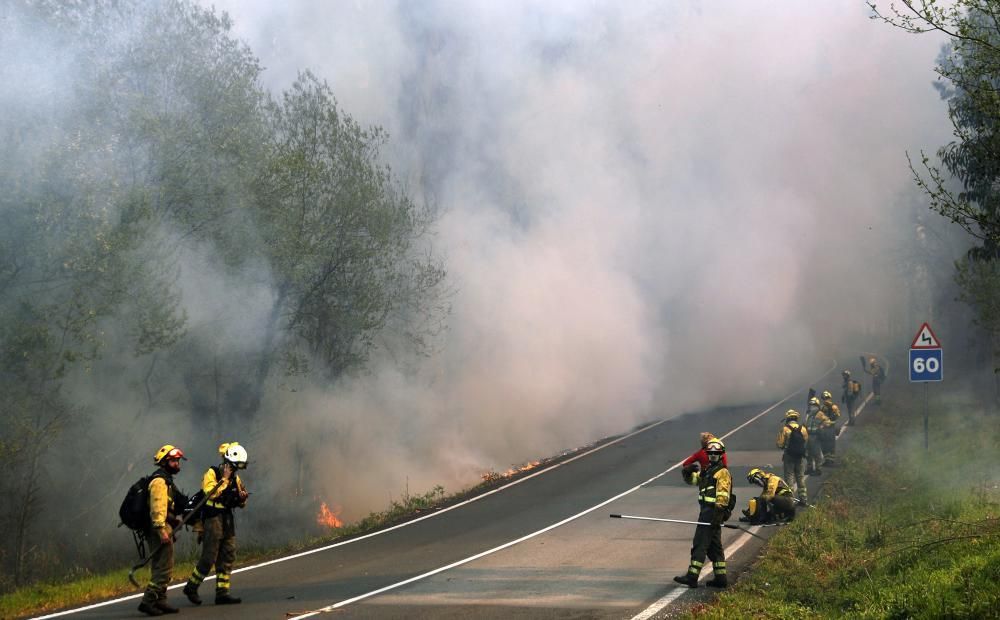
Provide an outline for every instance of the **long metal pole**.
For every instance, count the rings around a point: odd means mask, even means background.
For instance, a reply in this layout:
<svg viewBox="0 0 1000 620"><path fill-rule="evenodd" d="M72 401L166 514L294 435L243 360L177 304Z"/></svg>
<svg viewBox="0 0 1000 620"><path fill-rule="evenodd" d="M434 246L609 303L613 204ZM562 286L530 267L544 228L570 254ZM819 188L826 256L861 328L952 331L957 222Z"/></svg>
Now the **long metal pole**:
<svg viewBox="0 0 1000 620"><path fill-rule="evenodd" d="M925 382L925 407L924 424L925 446L925 451L929 451L929 419L928 388L928 384L929 383Z"/></svg>

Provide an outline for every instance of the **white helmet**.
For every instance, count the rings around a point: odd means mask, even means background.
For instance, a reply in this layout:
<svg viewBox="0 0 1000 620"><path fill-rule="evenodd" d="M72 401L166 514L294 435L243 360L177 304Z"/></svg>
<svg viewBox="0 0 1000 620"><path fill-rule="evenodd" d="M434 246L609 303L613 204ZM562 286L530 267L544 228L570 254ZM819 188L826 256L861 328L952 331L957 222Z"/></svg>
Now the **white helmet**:
<svg viewBox="0 0 1000 620"><path fill-rule="evenodd" d="M238 469L245 469L247 464L248 455L246 449L237 443L234 442L228 445L223 456L224 460Z"/></svg>

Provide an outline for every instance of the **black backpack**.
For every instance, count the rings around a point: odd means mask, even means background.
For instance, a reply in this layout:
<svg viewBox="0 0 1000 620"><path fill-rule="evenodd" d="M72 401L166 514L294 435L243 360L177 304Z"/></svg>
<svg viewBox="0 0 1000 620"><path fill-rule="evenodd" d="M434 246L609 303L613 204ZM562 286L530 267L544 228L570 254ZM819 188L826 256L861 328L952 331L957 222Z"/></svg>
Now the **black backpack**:
<svg viewBox="0 0 1000 620"><path fill-rule="evenodd" d="M165 476L162 472L158 471L136 481L129 489L120 506L119 515L122 525L134 530L144 530L149 528L151 524L149 509L149 494L148 487L153 478Z"/></svg>
<svg viewBox="0 0 1000 620"><path fill-rule="evenodd" d="M790 431L785 447L786 453L793 457L801 457L805 456L806 450L806 440L802 433L802 425L797 423L793 426L786 424Z"/></svg>

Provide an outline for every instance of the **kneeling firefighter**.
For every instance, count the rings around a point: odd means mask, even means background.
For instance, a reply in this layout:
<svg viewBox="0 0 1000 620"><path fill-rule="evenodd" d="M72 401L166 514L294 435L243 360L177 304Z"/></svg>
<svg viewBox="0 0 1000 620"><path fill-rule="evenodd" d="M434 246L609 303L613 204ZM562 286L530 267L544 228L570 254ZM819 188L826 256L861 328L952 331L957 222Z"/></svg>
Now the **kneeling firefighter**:
<svg viewBox="0 0 1000 620"><path fill-rule="evenodd" d="M730 517L735 503L735 497L732 493L732 480L731 475L724 462L725 447L721 440L714 438L708 442L705 449L709 460L709 466L704 472L695 472L690 476L692 484L697 484L699 489L699 521L711 525L697 525L694 536L690 563L687 573L673 578L675 582L694 588L698 586L698 577L707 555L713 564L714 577L706 584L711 587L727 588L726 562L721 539L722 524Z"/></svg>
<svg viewBox="0 0 1000 620"><path fill-rule="evenodd" d="M754 525L772 523L777 521L786 522L793 520L795 516L795 502L793 490L785 481L775 474L753 467L747 474L747 481L764 489L759 497L749 500L748 508L742 512L745 516L739 519L743 522L748 522Z"/></svg>
<svg viewBox="0 0 1000 620"><path fill-rule="evenodd" d="M230 577L236 554L235 527L233 510L237 507L244 508L249 495L236 471L247 468L247 450L236 442L220 444L219 451L223 461L220 465L211 467L203 474L202 491L208 496L202 511L202 532L199 537L202 543L201 556L183 591L193 604L200 605L202 601L197 589L215 565L216 571L215 604L239 604L241 599L230 595Z"/></svg>

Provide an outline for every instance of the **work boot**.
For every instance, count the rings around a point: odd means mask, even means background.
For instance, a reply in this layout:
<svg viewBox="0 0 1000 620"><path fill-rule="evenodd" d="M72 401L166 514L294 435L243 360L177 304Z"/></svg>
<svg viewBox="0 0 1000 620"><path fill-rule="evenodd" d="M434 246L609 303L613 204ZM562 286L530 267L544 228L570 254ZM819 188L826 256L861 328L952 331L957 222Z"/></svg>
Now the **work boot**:
<svg viewBox="0 0 1000 620"><path fill-rule="evenodd" d="M159 600L153 605L164 614L174 614L179 612L178 608L172 606L165 601L167 600Z"/></svg>
<svg viewBox="0 0 1000 620"><path fill-rule="evenodd" d="M698 574L689 572L685 574L673 577L673 581L683 585L686 585L690 588L698 588Z"/></svg>
<svg viewBox="0 0 1000 620"><path fill-rule="evenodd" d="M715 575L712 580L709 581L705 584L709 587L718 588L723 589L728 587L727 575Z"/></svg>
<svg viewBox="0 0 1000 620"><path fill-rule="evenodd" d="M215 605L241 604L241 598L231 596L228 592L222 593L217 592L215 598Z"/></svg>
<svg viewBox="0 0 1000 620"><path fill-rule="evenodd" d="M144 601L138 605L138 610L150 616L160 616L164 614L164 611L155 606L155 603L148 603Z"/></svg>
<svg viewBox="0 0 1000 620"><path fill-rule="evenodd" d="M186 596L191 603L195 605L202 605L202 600L198 593L198 587L190 582L188 582L185 586L182 591Z"/></svg>

